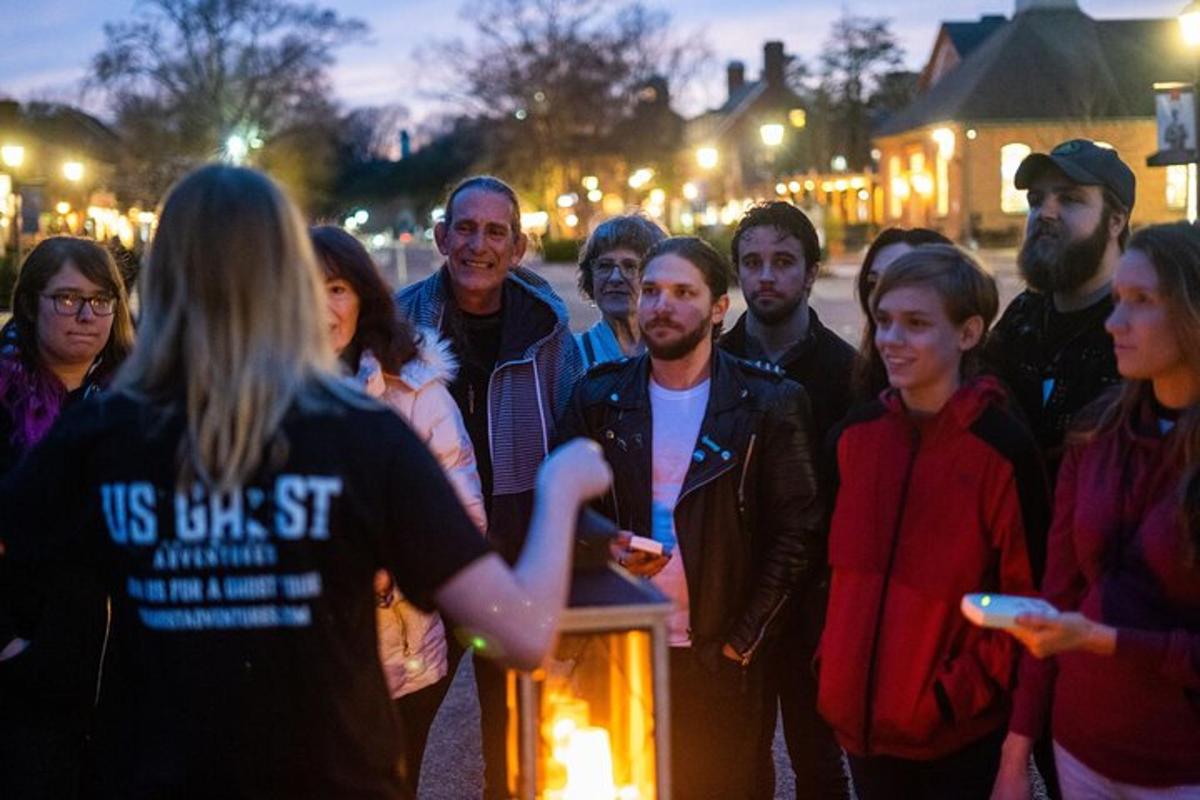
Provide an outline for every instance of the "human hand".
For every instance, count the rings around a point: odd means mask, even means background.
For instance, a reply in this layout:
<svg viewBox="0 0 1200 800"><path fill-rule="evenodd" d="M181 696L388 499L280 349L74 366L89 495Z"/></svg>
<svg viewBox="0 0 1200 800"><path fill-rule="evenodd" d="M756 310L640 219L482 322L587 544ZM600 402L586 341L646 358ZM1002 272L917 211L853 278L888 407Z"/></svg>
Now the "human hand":
<svg viewBox="0 0 1200 800"><path fill-rule="evenodd" d="M1062 652L1081 650L1103 655L1110 655L1115 652L1116 640L1116 629L1094 622L1078 612L1066 612L1053 616L1035 614L1021 614L1016 619L1017 625L1008 631L1025 645L1033 655L1039 658L1046 658Z"/></svg>
<svg viewBox="0 0 1200 800"><path fill-rule="evenodd" d="M570 499L579 504L598 496L608 489L612 481L611 469L605 460L600 446L592 440L580 437L558 447L548 456L539 469L538 480L538 490L549 495L562 497L565 493Z"/></svg>
<svg viewBox="0 0 1200 800"><path fill-rule="evenodd" d="M1031 794L1028 765L1033 743L1029 737L1010 732L1003 743L1000 763L990 800L1030 800Z"/></svg>
<svg viewBox="0 0 1200 800"><path fill-rule="evenodd" d="M729 660L736 662L740 666L745 666L746 661L731 644L725 643L721 649L722 656Z"/></svg>
<svg viewBox="0 0 1200 800"><path fill-rule="evenodd" d="M649 578L658 574L665 567L672 557L670 553L656 554L630 548L629 544L632 536L632 531L618 531L617 536L610 545L611 552L617 563L633 574L642 577Z"/></svg>

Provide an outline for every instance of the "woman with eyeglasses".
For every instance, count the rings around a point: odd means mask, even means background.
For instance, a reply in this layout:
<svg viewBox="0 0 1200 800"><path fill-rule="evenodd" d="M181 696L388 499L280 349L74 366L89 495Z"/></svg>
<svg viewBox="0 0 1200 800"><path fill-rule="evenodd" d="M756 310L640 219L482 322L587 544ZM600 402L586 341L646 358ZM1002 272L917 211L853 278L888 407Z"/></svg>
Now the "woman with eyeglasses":
<svg viewBox="0 0 1200 800"><path fill-rule="evenodd" d="M640 277L646 252L667 235L660 226L644 216L635 214L615 217L600 224L589 237L580 253L578 281L580 292L598 306L602 316L589 330L575 335L587 369L598 363L616 360L640 353L643 348L636 315L640 292Z"/></svg>
<svg viewBox="0 0 1200 800"><path fill-rule="evenodd" d="M15 584L0 559L0 583L7 603L0 603L0 797L69 798L77 794L82 750L96 692L108 622L104 594L95 582L66 569L50 568L27 576ZM103 387L132 348L133 332L125 288L112 256L92 240L61 236L41 241L26 258L13 292L13 316L0 335L0 477L9 472L22 456L44 438L62 411Z"/></svg>
<svg viewBox="0 0 1200 800"><path fill-rule="evenodd" d="M575 526L581 503L606 490L612 477L597 445L580 439L557 448L539 467L530 525L520 556L511 568L489 548L425 444L393 410L367 397L337 374L322 277L301 214L273 181L254 170L211 164L186 176L167 194L140 279L139 343L105 395L71 410L0 486L0 542L11 571L25 573L54 564L74 564L98 576L110 593L121 669L106 684L98 740L107 796L125 798L352 798L387 800L411 796L395 771L401 746L377 652L374 576L386 568L405 597L424 610L440 609L476 639L478 654L521 669L535 669L551 648L566 599Z"/></svg>

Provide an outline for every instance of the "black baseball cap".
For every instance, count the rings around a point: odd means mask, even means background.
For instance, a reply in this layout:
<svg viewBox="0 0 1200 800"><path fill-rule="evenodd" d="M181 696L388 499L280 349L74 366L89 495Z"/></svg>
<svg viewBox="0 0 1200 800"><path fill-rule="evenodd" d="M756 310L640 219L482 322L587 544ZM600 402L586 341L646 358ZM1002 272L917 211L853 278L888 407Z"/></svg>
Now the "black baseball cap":
<svg viewBox="0 0 1200 800"><path fill-rule="evenodd" d="M1084 139L1072 139L1053 147L1049 154L1035 153L1029 155L1020 164L1016 173L1014 183L1017 189L1028 189L1033 180L1048 168L1056 168L1077 184L1102 186L1111 190L1128 212L1132 210L1135 201L1136 179L1134 173L1120 158L1114 149L1099 146L1095 142Z"/></svg>

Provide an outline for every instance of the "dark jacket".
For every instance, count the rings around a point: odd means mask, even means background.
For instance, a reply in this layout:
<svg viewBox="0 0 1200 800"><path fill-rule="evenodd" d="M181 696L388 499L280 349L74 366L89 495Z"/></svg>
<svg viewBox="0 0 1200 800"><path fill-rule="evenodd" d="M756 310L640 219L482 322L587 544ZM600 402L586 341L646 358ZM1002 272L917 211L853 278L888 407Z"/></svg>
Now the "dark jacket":
<svg viewBox="0 0 1200 800"><path fill-rule="evenodd" d="M805 388L811 405L816 446L821 446L829 432L847 413L851 405L851 374L858 354L854 348L822 323L815 309L809 308L810 318L808 335L780 358L777 365L787 376ZM746 314L743 314L734 327L720 338L719 347L736 356L749 361L757 361L764 358L761 350L746 331Z"/></svg>
<svg viewBox="0 0 1200 800"><path fill-rule="evenodd" d="M523 266L512 268L505 282L504 324L499 354L488 389L488 441L472 441L478 455L490 454L491 496L489 506L489 537L509 562L514 562L523 544L532 506L532 491L539 466L555 439L554 420L563 414L572 389L582 373L582 358L568 326L566 306L545 279ZM452 301L446 266L431 276L400 291L395 298L400 312L416 325L439 330L451 338L453 348L461 346L443 323Z"/></svg>
<svg viewBox="0 0 1200 800"><path fill-rule="evenodd" d="M792 592L820 563L822 526L812 462L809 403L803 389L776 371L751 364L714 349L709 399L692 459L674 513L690 598L690 629L693 645L703 661L716 664L722 644L730 643L747 664L778 622L779 614ZM566 416L559 425L562 439L586 435L600 443L615 476L612 490L596 505L625 530L651 537L652 471L652 425L649 392L650 357L643 356L595 366L577 388Z"/></svg>
<svg viewBox="0 0 1200 800"><path fill-rule="evenodd" d="M1089 767L1112 781L1150 787L1200 784L1200 566L1186 558L1190 533L1179 507L1184 469L1175 451L1182 423L1164 435L1148 398L1131 418L1068 451L1059 473L1043 596L1062 611L1074 611L1117 630L1116 652L1108 657L1077 650L1042 660L1023 655L1019 686L1010 729L1027 735L1038 736L1050 716L1054 740Z"/></svg>
<svg viewBox="0 0 1200 800"><path fill-rule="evenodd" d="M1073 417L1110 387L1120 382L1111 338L1104 328L1104 322L1113 310L1113 300L1108 296L1086 309L1059 316L1060 330L1051 331L1055 313L1051 295L1027 290L1012 301L988 336L984 354L987 365L1011 389L1041 449L1053 476L1061 459L1063 439ZM1053 379L1053 386L1048 395L1044 394L1046 379Z"/></svg>
<svg viewBox="0 0 1200 800"><path fill-rule="evenodd" d="M996 380L984 377L963 386L934 418L916 419L907 413L896 391L852 412L836 442L841 479L829 540L829 558L833 574L825 629L820 643L818 709L849 753L859 756L883 755L924 760L943 757L1002 727L1007 719L1020 646L1006 632L973 627L958 609L964 593L986 591L1031 595L1035 590L1036 542L1043 541L1050 512L1046 481L1034 441L1022 424L1006 410L1007 398Z"/></svg>

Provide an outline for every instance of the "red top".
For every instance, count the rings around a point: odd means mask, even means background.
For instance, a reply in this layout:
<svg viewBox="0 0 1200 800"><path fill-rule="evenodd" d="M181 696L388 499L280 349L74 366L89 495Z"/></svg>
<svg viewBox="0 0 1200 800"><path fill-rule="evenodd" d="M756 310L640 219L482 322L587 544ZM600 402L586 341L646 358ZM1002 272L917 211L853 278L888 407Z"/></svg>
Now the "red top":
<svg viewBox="0 0 1200 800"><path fill-rule="evenodd" d="M1035 592L1027 534L1043 537L1049 514L1046 481L1031 434L1006 411L1003 392L992 379L981 379L962 387L936 417L918 421L906 412L896 392L886 392L881 401L852 413L836 445L841 481L830 534L831 593L820 651L819 709L846 750L855 755L885 755L926 760L947 755L1006 725L1019 648L1007 634L975 627L959 611L963 594L980 590L1030 595Z"/></svg>
<svg viewBox="0 0 1200 800"><path fill-rule="evenodd" d="M1118 628L1115 657L1074 652L1043 660L1024 656L1011 730L1033 737L1041 734L1051 702L1054 740L1085 764L1113 781L1151 787L1200 783L1200 567L1187 565L1185 531L1179 513L1180 469L1166 456L1173 434L1163 435L1147 403L1136 426L1128 425L1069 451L1059 472L1054 519L1050 535L1044 596L1061 610L1078 610L1090 619Z"/></svg>

